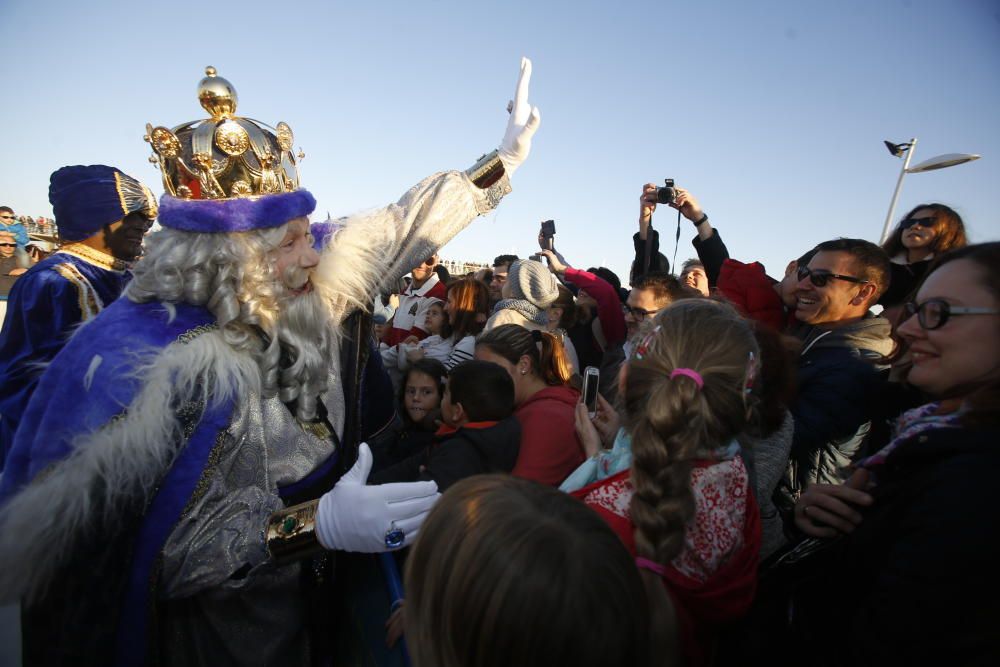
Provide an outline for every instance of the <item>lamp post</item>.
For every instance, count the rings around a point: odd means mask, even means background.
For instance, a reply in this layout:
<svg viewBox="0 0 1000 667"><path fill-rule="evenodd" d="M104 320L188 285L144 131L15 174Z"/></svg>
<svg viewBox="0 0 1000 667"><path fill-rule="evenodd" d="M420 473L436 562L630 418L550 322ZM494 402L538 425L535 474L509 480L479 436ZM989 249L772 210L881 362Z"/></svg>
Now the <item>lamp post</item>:
<svg viewBox="0 0 1000 667"><path fill-rule="evenodd" d="M900 144L894 144L888 141L884 142L890 153L896 157L906 155L889 208L880 239L880 244L884 244L889 234L896 205L900 194L904 176L908 173L917 173L950 167L981 158L979 154L962 154L954 153L939 155L919 163L913 167L908 167L917 142L917 138L911 138L908 143Z"/></svg>

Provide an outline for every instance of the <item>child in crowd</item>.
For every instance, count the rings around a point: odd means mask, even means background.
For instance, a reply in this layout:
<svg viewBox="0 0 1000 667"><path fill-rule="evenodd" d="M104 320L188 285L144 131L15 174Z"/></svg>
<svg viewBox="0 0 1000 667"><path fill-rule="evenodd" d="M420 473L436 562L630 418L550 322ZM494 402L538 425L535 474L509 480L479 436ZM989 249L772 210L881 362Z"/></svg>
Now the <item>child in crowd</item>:
<svg viewBox="0 0 1000 667"><path fill-rule="evenodd" d="M424 450L432 441L440 419L440 404L444 394L446 371L442 363L433 359L421 359L411 364L404 376L399 391L397 412L399 416L397 427L387 433L380 434L368 442L374 456L373 471L377 471L398 463Z"/></svg>
<svg viewBox="0 0 1000 667"><path fill-rule="evenodd" d="M626 441L615 445L630 449L631 461L623 470L571 492L595 510L618 533L641 567L656 575L673 600L677 612L681 652L687 665L709 664L713 643L722 625L746 614L754 595L761 538L760 515L736 437L746 431L760 355L751 327L729 305L703 299L680 300L659 313L619 375Z"/></svg>
<svg viewBox="0 0 1000 667"><path fill-rule="evenodd" d="M442 300L436 300L428 307L425 317L424 328L430 335L422 341L412 337L394 346L380 344L380 350L384 364L393 379L395 385L402 379L402 372L407 370L410 364L424 358L433 359L445 364L452 352L453 343L450 337L451 333Z"/></svg>
<svg viewBox="0 0 1000 667"><path fill-rule="evenodd" d="M414 667L505 666L527 667L561 665L592 667L663 665L678 665L670 646L658 641L654 652L650 647L650 622L639 572L615 534L584 506L554 489L509 476L491 475L464 480L442 496L423 525L407 562L405 582L407 592L406 635ZM656 623L656 635L673 635L672 618Z"/></svg>
<svg viewBox="0 0 1000 667"><path fill-rule="evenodd" d="M373 484L408 481L434 480L442 491L461 479L474 475L492 472L511 472L517 459L520 439L520 425L512 415L514 407L514 386L509 374L499 365L480 361L468 361L455 367L449 375L441 405L441 414L445 423L438 431L429 447L401 462L371 475L368 481Z"/></svg>

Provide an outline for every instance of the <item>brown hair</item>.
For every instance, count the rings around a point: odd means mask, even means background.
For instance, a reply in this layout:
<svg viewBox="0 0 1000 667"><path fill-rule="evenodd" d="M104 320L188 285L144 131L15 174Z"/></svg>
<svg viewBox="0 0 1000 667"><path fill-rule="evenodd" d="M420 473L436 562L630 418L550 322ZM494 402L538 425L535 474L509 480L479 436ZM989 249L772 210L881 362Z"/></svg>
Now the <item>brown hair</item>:
<svg viewBox="0 0 1000 667"><path fill-rule="evenodd" d="M694 295L700 297L700 293L686 289L679 281L677 277L667 273L657 272L648 272L640 277L632 286L633 290L650 290L657 306L663 307L678 300Z"/></svg>
<svg viewBox="0 0 1000 667"><path fill-rule="evenodd" d="M652 329L627 365L623 401L626 428L631 437L633 457L631 479L635 490L629 510L636 528L636 542L638 553L666 566L683 548L686 524L693 518L695 507L690 482L692 460L704 457L712 449L726 444L748 425L744 386L750 354L760 355L750 327L731 306L706 299L685 299L666 308L655 317ZM692 369L704 379L701 389L691 377L681 375L671 378L671 372L680 368Z"/></svg>
<svg viewBox="0 0 1000 667"><path fill-rule="evenodd" d="M523 355L531 359L531 372L542 378L547 385L553 386L566 385L572 376L572 369L560 337L551 333L528 329L516 324L501 325L482 334L477 340L476 345L485 347L515 366Z"/></svg>
<svg viewBox="0 0 1000 667"><path fill-rule="evenodd" d="M447 295L455 302L454 323L450 317L446 317L447 322L441 334L442 338L451 338L457 342L469 335L475 335L481 332L489 313L489 289L484 283L473 278L464 278L453 282L448 286Z"/></svg>
<svg viewBox="0 0 1000 667"><path fill-rule="evenodd" d="M921 209L928 209L933 211L935 220L933 228L935 232L935 236L930 245L931 252L938 254L966 246L968 242L966 236L963 220L959 214L951 208L943 204L937 203L930 203L917 206L907 213L900 221L908 219ZM890 258L898 254L907 251L902 242L903 230L898 223L882 247Z"/></svg>
<svg viewBox="0 0 1000 667"><path fill-rule="evenodd" d="M638 571L620 540L597 515L577 500L553 488L505 475L485 475L466 479L451 487L439 500L424 523L406 564L406 636L415 667L527 667L566 664L578 667L605 667L616 664L649 665L649 628L644 591Z"/></svg>

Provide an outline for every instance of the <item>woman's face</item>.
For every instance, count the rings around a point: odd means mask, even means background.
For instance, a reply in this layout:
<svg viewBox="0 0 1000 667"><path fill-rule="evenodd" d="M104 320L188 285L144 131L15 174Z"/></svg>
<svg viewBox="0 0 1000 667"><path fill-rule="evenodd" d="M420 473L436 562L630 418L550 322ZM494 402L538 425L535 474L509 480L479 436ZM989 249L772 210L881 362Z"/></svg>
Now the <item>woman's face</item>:
<svg viewBox="0 0 1000 667"><path fill-rule="evenodd" d="M979 387L1000 377L1000 317L995 314L952 314L941 327L926 331L919 324L917 315L911 316L898 328L898 334L909 343L913 365L908 375L909 382L932 395L939 397L962 397ZM982 269L970 260L955 260L934 271L926 280L920 289L916 299L918 306L932 299L939 299L954 307L997 309L1000 303L983 284Z"/></svg>
<svg viewBox="0 0 1000 667"><path fill-rule="evenodd" d="M410 419L414 422L420 422L429 412L438 409L442 397L438 394L438 381L425 373L419 372L411 372L407 377L404 392L404 408Z"/></svg>
<svg viewBox="0 0 1000 667"><path fill-rule="evenodd" d="M915 224L903 231L901 239L902 245L908 249L919 249L927 247L932 244L938 234L933 226L924 226ZM937 215L935 211L931 209L922 208L914 212L909 218L912 220L935 220Z"/></svg>
<svg viewBox="0 0 1000 667"><path fill-rule="evenodd" d="M557 328L564 312L564 308L560 306L553 306L548 308L546 312L547 318L547 329L551 331Z"/></svg>

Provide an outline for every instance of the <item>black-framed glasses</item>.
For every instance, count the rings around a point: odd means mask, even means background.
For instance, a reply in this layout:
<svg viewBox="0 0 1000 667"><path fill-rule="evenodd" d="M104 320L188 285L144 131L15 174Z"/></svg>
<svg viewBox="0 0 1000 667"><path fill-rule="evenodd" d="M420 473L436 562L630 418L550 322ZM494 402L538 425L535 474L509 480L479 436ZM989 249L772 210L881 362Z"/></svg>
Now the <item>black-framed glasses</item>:
<svg viewBox="0 0 1000 667"><path fill-rule="evenodd" d="M934 298L920 304L909 302L905 304L905 309L909 316L916 315L919 325L926 330L935 330L945 325L951 316L960 315L969 315L1000 314L1000 309L977 307L961 307L953 306L943 299Z"/></svg>
<svg viewBox="0 0 1000 667"><path fill-rule="evenodd" d="M648 316L655 316L660 310L647 310L639 308L635 308L631 307L624 303L622 306L624 313L632 315L633 318L638 321L643 321Z"/></svg>
<svg viewBox="0 0 1000 667"><path fill-rule="evenodd" d="M806 266L802 266L797 268L797 277L799 281L809 278L810 282L817 287L824 287L831 278L837 279L859 284L867 284L869 280L846 275L836 274L825 271L815 271Z"/></svg>
<svg viewBox="0 0 1000 667"><path fill-rule="evenodd" d="M909 218L902 220L899 224L900 230L905 230L915 225L924 228L930 228L934 226L935 222L935 217L924 217L922 218Z"/></svg>

